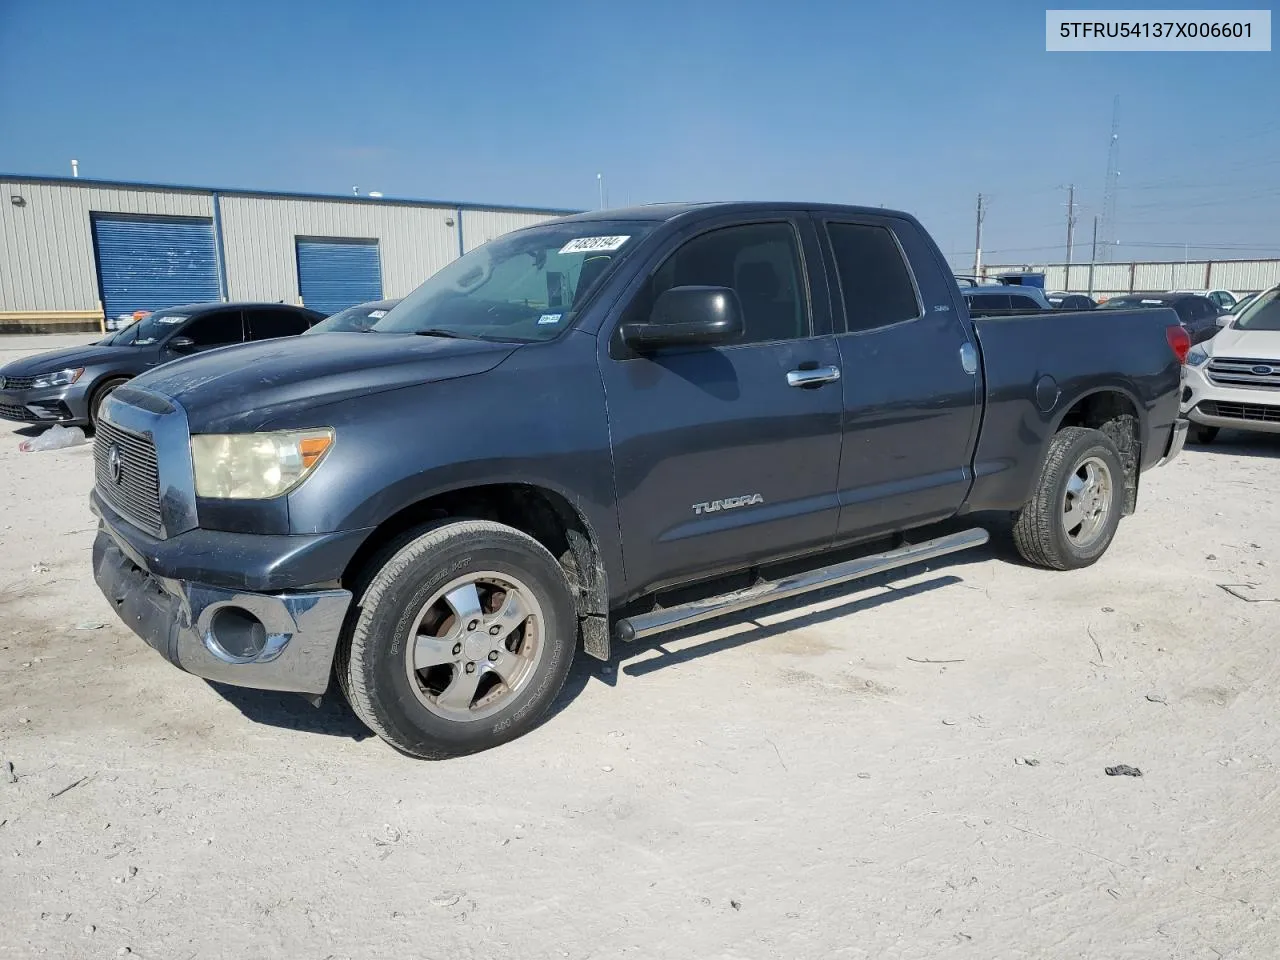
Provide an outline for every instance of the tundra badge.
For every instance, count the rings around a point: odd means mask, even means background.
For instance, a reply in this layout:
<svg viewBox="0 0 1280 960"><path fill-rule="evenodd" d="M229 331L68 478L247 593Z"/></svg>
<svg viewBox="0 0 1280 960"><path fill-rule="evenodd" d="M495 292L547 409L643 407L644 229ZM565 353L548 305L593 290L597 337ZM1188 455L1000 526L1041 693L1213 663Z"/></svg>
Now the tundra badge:
<svg viewBox="0 0 1280 960"><path fill-rule="evenodd" d="M696 514L709 513L751 505L763 503L763 497L758 493L694 504L692 508Z"/></svg>

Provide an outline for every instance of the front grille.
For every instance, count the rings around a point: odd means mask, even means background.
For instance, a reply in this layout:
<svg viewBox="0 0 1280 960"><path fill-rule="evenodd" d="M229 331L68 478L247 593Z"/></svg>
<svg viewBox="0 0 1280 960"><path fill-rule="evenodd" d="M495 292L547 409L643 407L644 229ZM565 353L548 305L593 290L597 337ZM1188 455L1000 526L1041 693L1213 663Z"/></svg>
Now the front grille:
<svg viewBox="0 0 1280 960"><path fill-rule="evenodd" d="M161 515L157 459L154 444L150 438L126 431L101 418L98 423L94 447L96 481L98 493L125 517L139 526L158 535L161 525ZM110 453L113 447L117 448L120 466L118 482L113 478Z"/></svg>
<svg viewBox="0 0 1280 960"><path fill-rule="evenodd" d="M1204 415L1238 420L1271 423L1280 423L1280 406L1251 405L1218 401L1205 401L1200 404L1198 408Z"/></svg>
<svg viewBox="0 0 1280 960"><path fill-rule="evenodd" d="M35 415L23 406L17 405L0 403L0 418L13 421L26 422L37 422L41 419Z"/></svg>
<svg viewBox="0 0 1280 960"><path fill-rule="evenodd" d="M1216 384L1231 386L1253 387L1267 389L1280 389L1280 360L1216 357L1210 360L1207 370L1209 379Z"/></svg>
<svg viewBox="0 0 1280 960"><path fill-rule="evenodd" d="M8 390L26 390L31 388L35 382L35 377L4 376L0 378L3 382L0 388Z"/></svg>

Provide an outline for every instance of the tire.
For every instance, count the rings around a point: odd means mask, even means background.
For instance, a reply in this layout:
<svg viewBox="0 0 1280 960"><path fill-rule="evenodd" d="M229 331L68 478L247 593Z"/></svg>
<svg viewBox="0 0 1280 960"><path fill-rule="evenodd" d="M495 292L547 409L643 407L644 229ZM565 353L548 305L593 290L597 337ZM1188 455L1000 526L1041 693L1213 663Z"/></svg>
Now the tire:
<svg viewBox="0 0 1280 960"><path fill-rule="evenodd" d="M1219 432L1219 427L1202 425L1202 424L1193 423L1189 426L1187 439L1189 443L1197 445L1209 445L1215 440Z"/></svg>
<svg viewBox="0 0 1280 960"><path fill-rule="evenodd" d="M1020 555L1031 564L1057 570L1078 569L1095 563L1105 552L1113 539L1123 512L1125 493L1123 465L1114 442L1100 431L1068 426L1053 436L1034 494L1017 515L1013 528L1014 541ZM1078 515L1082 523L1071 524ZM1083 513L1071 514L1073 507Z"/></svg>
<svg viewBox="0 0 1280 960"><path fill-rule="evenodd" d="M566 681L577 643L577 620L571 592L560 564L540 543L516 529L489 521L463 520L431 527L372 563L373 571L344 632L335 663L339 684L359 719L400 752L424 759L440 759L488 749L521 736L538 725Z"/></svg>
<svg viewBox="0 0 1280 960"><path fill-rule="evenodd" d="M88 409L89 424L90 430L96 429L99 416L99 411L102 403L110 393L130 379L126 377L114 377L105 380L94 388L89 400Z"/></svg>

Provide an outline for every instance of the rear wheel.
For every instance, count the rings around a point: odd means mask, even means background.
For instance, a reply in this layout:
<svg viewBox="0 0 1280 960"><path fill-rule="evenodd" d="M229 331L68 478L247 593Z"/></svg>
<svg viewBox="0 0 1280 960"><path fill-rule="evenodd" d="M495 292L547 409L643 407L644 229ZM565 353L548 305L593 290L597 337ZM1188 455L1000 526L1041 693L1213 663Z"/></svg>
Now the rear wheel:
<svg viewBox="0 0 1280 960"><path fill-rule="evenodd" d="M1188 442L1198 445L1207 445L1212 443L1216 438L1219 432L1219 427L1202 425L1202 424L1193 423L1189 426L1188 433Z"/></svg>
<svg viewBox="0 0 1280 960"><path fill-rule="evenodd" d="M1097 561L1105 552L1113 539L1123 512L1124 500L1124 470L1114 442L1100 431L1069 426L1054 436L1033 496L1018 514L1013 530L1015 544L1022 557L1035 565L1061 570L1081 568Z"/></svg>
<svg viewBox="0 0 1280 960"><path fill-rule="evenodd" d="M358 716L383 739L404 752L423 758L441 758L487 749L520 736L537 725L564 684L576 646L577 624L573 602L563 571L554 557L534 539L512 528L488 521L455 521L427 530L394 553L371 577L336 662L340 685Z"/></svg>

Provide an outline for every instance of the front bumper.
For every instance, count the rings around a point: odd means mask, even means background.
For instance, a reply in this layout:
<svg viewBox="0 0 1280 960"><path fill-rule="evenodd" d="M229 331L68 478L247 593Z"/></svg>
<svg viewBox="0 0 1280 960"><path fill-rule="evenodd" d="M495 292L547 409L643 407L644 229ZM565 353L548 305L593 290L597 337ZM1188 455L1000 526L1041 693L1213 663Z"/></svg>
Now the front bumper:
<svg viewBox="0 0 1280 960"><path fill-rule="evenodd" d="M53 424L88 423L85 389L78 383L50 388L14 390L8 389L0 390L0 419L16 422Z"/></svg>
<svg viewBox="0 0 1280 960"><path fill-rule="evenodd" d="M352 596L348 590L334 588L266 593L159 577L146 569L147 559L130 546L130 539L103 517L93 549L93 567L96 583L123 621L170 663L201 678L246 687L320 695L327 689L336 646ZM259 643L250 646L226 642L228 636L238 641L244 634L237 627L257 622Z"/></svg>
<svg viewBox="0 0 1280 960"><path fill-rule="evenodd" d="M1221 386L1209 380L1205 367L1186 366L1180 415L1203 426L1267 433L1280 433L1280 391L1262 388Z"/></svg>

